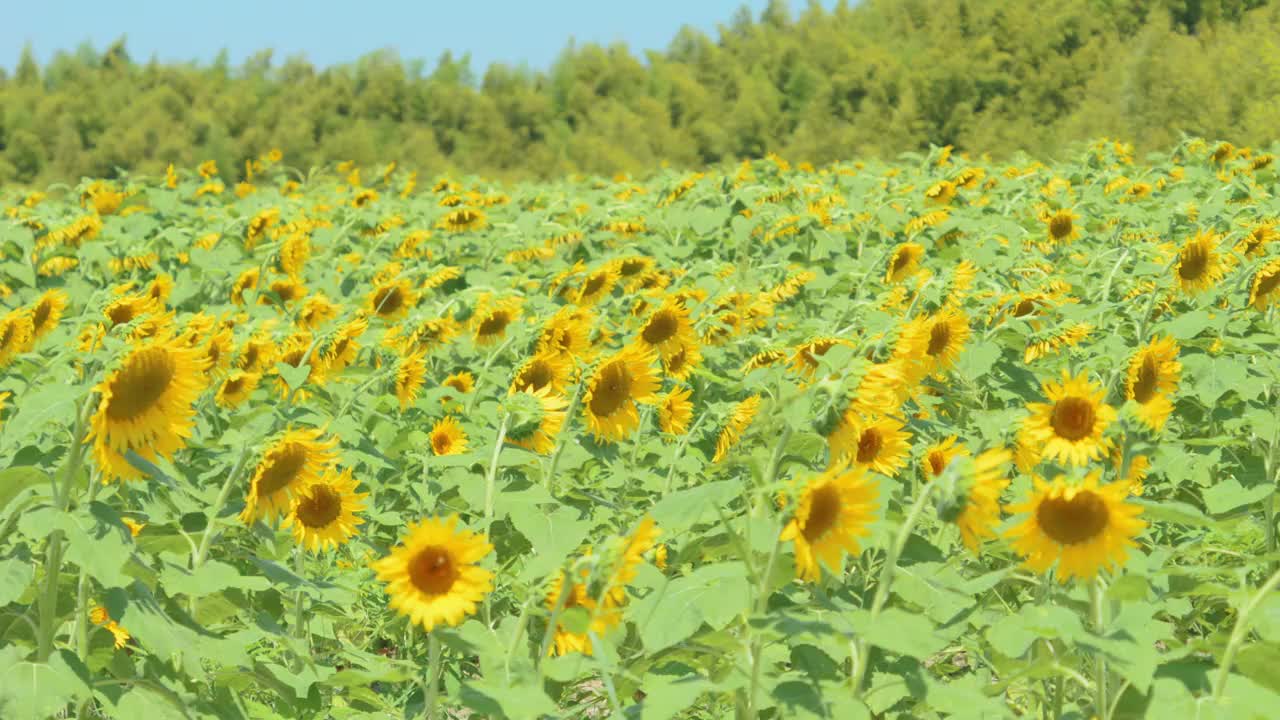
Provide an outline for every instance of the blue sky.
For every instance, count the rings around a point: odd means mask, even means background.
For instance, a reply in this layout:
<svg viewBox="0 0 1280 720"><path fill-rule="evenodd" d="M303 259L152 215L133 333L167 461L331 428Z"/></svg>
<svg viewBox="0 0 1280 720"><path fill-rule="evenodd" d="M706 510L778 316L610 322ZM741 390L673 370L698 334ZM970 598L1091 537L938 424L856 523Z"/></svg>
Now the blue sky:
<svg viewBox="0 0 1280 720"><path fill-rule="evenodd" d="M278 61L300 53L319 66L348 62L365 53L384 47L394 48L405 58L423 58L433 63L445 49L471 53L473 69L480 70L494 61L546 69L572 36L580 43L624 41L637 54L646 49L663 49L682 25L692 25L715 37L716 25L727 23L739 6L749 6L757 18L768 0L420 0L416 1L252 0L149 0L46 0L45 2L13 2L0 26L0 66L14 68L24 43L30 42L41 64L59 50L73 50L87 39L100 51L123 34L134 61L147 61L153 54L163 61L210 61L224 47L235 64L261 49L272 48ZM790 2L793 14L803 8L804 0Z"/></svg>

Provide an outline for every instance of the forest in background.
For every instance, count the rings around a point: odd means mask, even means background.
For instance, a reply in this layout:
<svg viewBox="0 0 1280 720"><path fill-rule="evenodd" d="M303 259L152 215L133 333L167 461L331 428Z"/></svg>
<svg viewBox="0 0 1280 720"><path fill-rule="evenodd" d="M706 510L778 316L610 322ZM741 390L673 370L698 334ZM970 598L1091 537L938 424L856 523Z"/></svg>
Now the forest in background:
<svg viewBox="0 0 1280 720"><path fill-rule="evenodd" d="M797 11L776 0L757 17L743 9L721 26L715 38L687 27L664 50L639 57L624 45L570 45L546 72L495 64L479 73L463 58L445 53L433 64L376 51L349 65L320 69L299 56L279 61L267 50L234 67L224 58L210 64L145 62L132 58L123 39L102 52L86 45L39 66L28 47L12 72L0 71L0 182L30 184L163 171L170 162L184 167L213 158L228 180L240 179L244 160L278 147L288 164L302 169L348 159L362 165L391 161L432 172L466 172L507 179L554 177L570 173L644 173L662 164L693 168L776 152L791 160L818 163L853 157L887 157L940 144L1004 157L1023 150L1042 159L1057 156L1076 141L1103 136L1134 142L1139 151L1170 146L1186 134L1266 146L1280 135L1280 5L1262 0L869 0L824 8L815 1Z"/></svg>

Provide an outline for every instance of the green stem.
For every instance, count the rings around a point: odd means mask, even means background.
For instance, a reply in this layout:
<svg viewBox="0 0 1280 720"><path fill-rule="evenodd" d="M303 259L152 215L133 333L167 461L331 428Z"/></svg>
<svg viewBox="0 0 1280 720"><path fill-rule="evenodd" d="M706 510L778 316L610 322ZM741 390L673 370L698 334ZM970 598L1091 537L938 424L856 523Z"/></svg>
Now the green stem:
<svg viewBox="0 0 1280 720"><path fill-rule="evenodd" d="M442 650L440 640L434 631L428 632L429 662L426 680L424 704L426 720L435 720L438 701Z"/></svg>
<svg viewBox="0 0 1280 720"><path fill-rule="evenodd" d="M82 661L87 660L88 648L88 623L87 619L88 613L87 603L88 595L88 575L85 569L81 568L78 584L75 624L76 652Z"/></svg>
<svg viewBox="0 0 1280 720"><path fill-rule="evenodd" d="M764 639L761 635L754 633L748 623L745 629L750 643L751 680L746 706L750 717L756 716L760 679L764 664L761 658L764 646ZM753 614L758 616L767 613L772 572L782 546L781 533L780 529L775 528L775 542L762 574L758 578L754 601ZM766 493L771 493L779 474L786 447L792 434L792 429L789 424L785 424L773 451L764 477ZM745 552L750 553L749 547Z"/></svg>
<svg viewBox="0 0 1280 720"><path fill-rule="evenodd" d="M1280 584L1280 571L1276 571L1250 599L1245 606L1239 613L1221 662L1215 682L1213 695L1215 702L1221 700L1235 656L1249 633L1251 616L1256 609Z"/></svg>
<svg viewBox="0 0 1280 720"><path fill-rule="evenodd" d="M549 493L553 492L553 482L558 463L565 444L570 435L568 426L575 418L581 402L584 383L580 382L576 388L565 415L565 426L561 430L554 450L550 459L548 469L544 477L544 486Z"/></svg>
<svg viewBox="0 0 1280 720"><path fill-rule="evenodd" d="M1107 700L1107 669L1105 655L1099 652L1095 659L1095 714L1102 720L1107 720L1107 714L1109 707ZM1105 626L1104 597L1101 578L1095 577L1090 586L1090 592L1094 629L1099 635L1103 634Z"/></svg>
<svg viewBox="0 0 1280 720"><path fill-rule="evenodd" d="M246 464L249 454L246 448L241 454L236 464L230 472L208 514L205 528L192 565L193 570L200 568L207 557L213 535L213 524L220 513Z"/></svg>
<svg viewBox="0 0 1280 720"><path fill-rule="evenodd" d="M465 407L465 414L470 415L480 395L479 390L482 383L488 370L497 358L512 342L514 338L509 338L504 342L488 356L480 371L476 374L475 381L475 385L472 389L471 396Z"/></svg>
<svg viewBox="0 0 1280 720"><path fill-rule="evenodd" d="M306 640L305 619L305 596L301 584L295 595L294 637L300 642ZM294 565L295 573L300 578L305 578L305 551L299 544L294 551Z"/></svg>
<svg viewBox="0 0 1280 720"><path fill-rule="evenodd" d="M668 473L664 485L664 494L669 493L671 490L676 468L676 463L683 454L688 444L694 433L706 414L705 411L696 417L677 445L670 460Z"/></svg>
<svg viewBox="0 0 1280 720"><path fill-rule="evenodd" d="M37 641L37 661L46 663L52 652L56 631L56 621L58 589L63 557L63 531L55 530L48 535L45 563L45 586L39 600L39 635ZM70 501L71 490L83 459L86 433L93 394L91 393L84 401L77 415L72 433L72 443L62 482L54 488L55 508L64 512Z"/></svg>
<svg viewBox="0 0 1280 720"><path fill-rule="evenodd" d="M484 522L486 533L490 532L495 509L497 474L500 454L508 431L509 415L501 420L486 476L485 483L484 516Z"/></svg>
<svg viewBox="0 0 1280 720"><path fill-rule="evenodd" d="M593 654L597 661L602 683L605 687L607 696L610 702L613 712L613 717L621 718L625 716L617 696L613 681L604 664L602 645L595 631L588 631L589 638L594 650Z"/></svg>
<svg viewBox="0 0 1280 720"><path fill-rule="evenodd" d="M924 486L906 518L893 545L886 556L875 596L870 611L868 626L874 626L880 613L887 601L898 561L908 541L912 531L937 483L931 483ZM853 664L852 689L855 696L860 694L870 662L870 654L875 646L862 637L858 642L858 652Z"/></svg>

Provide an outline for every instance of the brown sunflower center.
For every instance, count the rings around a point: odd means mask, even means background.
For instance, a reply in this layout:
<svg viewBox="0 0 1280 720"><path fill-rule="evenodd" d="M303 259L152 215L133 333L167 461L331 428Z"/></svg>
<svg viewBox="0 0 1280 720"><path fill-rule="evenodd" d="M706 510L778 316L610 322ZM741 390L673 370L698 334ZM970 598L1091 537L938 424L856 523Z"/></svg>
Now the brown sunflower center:
<svg viewBox="0 0 1280 720"><path fill-rule="evenodd" d="M39 302L33 312L32 317L33 326L38 330L42 329L49 319L52 312L52 305L47 299Z"/></svg>
<svg viewBox="0 0 1280 720"><path fill-rule="evenodd" d="M619 274L624 277L628 277L636 274L647 268L647 261L643 259L631 259L623 261L619 267Z"/></svg>
<svg viewBox="0 0 1280 720"><path fill-rule="evenodd" d="M1140 404L1146 404L1155 396L1159 373L1155 360L1150 354L1145 354L1143 358L1133 383L1132 390L1134 400Z"/></svg>
<svg viewBox="0 0 1280 720"><path fill-rule="evenodd" d="M398 285L379 289L375 295L374 302L375 312L381 316L393 315L405 305L405 299Z"/></svg>
<svg viewBox="0 0 1280 720"><path fill-rule="evenodd" d="M859 438L856 458L859 463L869 463L875 460L882 448L883 442L879 432L875 428L870 428L863 431Z"/></svg>
<svg viewBox="0 0 1280 720"><path fill-rule="evenodd" d="M607 417L622 409L629 399L632 385L632 378L624 362L616 361L608 364L600 369L593 391L591 400L589 404L591 412L597 416Z"/></svg>
<svg viewBox="0 0 1280 720"><path fill-rule="evenodd" d="M1267 275L1263 275L1258 281L1256 287L1255 296L1260 297L1265 296L1280 286L1280 270Z"/></svg>
<svg viewBox="0 0 1280 720"><path fill-rule="evenodd" d="M931 328L930 332L929 341L926 350L926 354L930 356L936 356L941 354L947 350L951 343L952 335L950 324L946 322L935 322Z"/></svg>
<svg viewBox="0 0 1280 720"><path fill-rule="evenodd" d="M482 337L492 336L497 334L503 332L511 320L510 315L505 311L498 310L491 313L480 323L477 329L478 335Z"/></svg>
<svg viewBox="0 0 1280 720"><path fill-rule="evenodd" d="M1056 402L1053 408L1051 418L1051 424L1057 436L1072 441L1079 440L1093 434L1096 417L1092 403L1086 398L1074 396L1067 396Z"/></svg>
<svg viewBox="0 0 1280 720"><path fill-rule="evenodd" d="M249 345L245 350L241 358L240 366L246 370L250 370L256 368L259 363L260 357L260 352L257 345Z"/></svg>
<svg viewBox="0 0 1280 720"><path fill-rule="evenodd" d="M813 491L810 497L809 511L802 530L802 534L806 541L813 542L823 537L836 523L839 517L840 505L840 498L838 489L829 484L824 484Z"/></svg>
<svg viewBox="0 0 1280 720"><path fill-rule="evenodd" d="M942 475L948 464L948 460L945 453L936 450L929 453L927 457L927 461L932 475L937 476Z"/></svg>
<svg viewBox="0 0 1280 720"><path fill-rule="evenodd" d="M300 497L295 510L295 514L299 522L305 527L319 529L327 527L340 516L342 509L342 498L340 494L326 485L316 485Z"/></svg>
<svg viewBox="0 0 1280 720"><path fill-rule="evenodd" d="M1197 242L1191 244L1183 250L1178 268L1178 274L1181 279L1191 281L1199 279L1206 274L1210 261L1208 249L1202 244Z"/></svg>
<svg viewBox="0 0 1280 720"><path fill-rule="evenodd" d="M245 382L244 377L235 377L233 378L229 378L224 382L222 394L232 396L239 394L243 390Z"/></svg>
<svg viewBox="0 0 1280 720"><path fill-rule="evenodd" d="M542 360L534 360L522 369L517 378L515 384L517 390L531 389L538 390L551 384L554 377L554 373L550 365Z"/></svg>
<svg viewBox="0 0 1280 720"><path fill-rule="evenodd" d="M412 585L421 592L428 595L441 595L447 593L458 579L459 573L451 555L446 548L437 546L425 546L408 562L408 571Z"/></svg>
<svg viewBox="0 0 1280 720"><path fill-rule="evenodd" d="M454 439L451 433L442 429L432 434L430 438L433 450L436 455L447 455L454 445Z"/></svg>
<svg viewBox="0 0 1280 720"><path fill-rule="evenodd" d="M1053 216L1049 222L1049 231L1051 236L1056 240L1061 240L1072 234L1074 228L1073 219L1069 214L1061 213Z"/></svg>
<svg viewBox="0 0 1280 720"><path fill-rule="evenodd" d="M269 496L290 485L300 476L308 458L307 448L302 444L291 442L271 453L267 459L258 481L258 495L262 497Z"/></svg>
<svg viewBox="0 0 1280 720"><path fill-rule="evenodd" d="M899 250L894 256L891 268L893 273L896 274L902 271L908 267L912 261L912 256L907 250Z"/></svg>
<svg viewBox="0 0 1280 720"><path fill-rule="evenodd" d="M672 310L659 310L650 319L644 328L641 335L643 340L650 345L658 345L665 342L675 336L680 326L679 317Z"/></svg>
<svg viewBox="0 0 1280 720"><path fill-rule="evenodd" d="M679 375L689 363L689 354L687 348L682 347L678 351L663 359L663 363L666 370L669 374Z"/></svg>
<svg viewBox="0 0 1280 720"><path fill-rule="evenodd" d="M1065 498L1050 498L1041 502L1036 512L1036 521L1040 528L1049 538L1063 545L1071 545L1095 539L1106 527L1109 519L1109 513L1105 501L1093 491L1081 491L1069 500Z"/></svg>
<svg viewBox="0 0 1280 720"><path fill-rule="evenodd" d="M605 286L608 280L608 275L603 273L592 276L584 285L581 292L581 297L586 298L594 296L597 293Z"/></svg>
<svg viewBox="0 0 1280 720"><path fill-rule="evenodd" d="M138 315L136 306L131 302L121 302L112 305L106 309L106 315L111 322L113 327L131 322Z"/></svg>
<svg viewBox="0 0 1280 720"><path fill-rule="evenodd" d="M0 348L7 348L14 340L17 334L17 325L14 321L3 322L3 327L0 331Z"/></svg>
<svg viewBox="0 0 1280 720"><path fill-rule="evenodd" d="M174 359L164 347L153 347L135 352L110 384L111 398L105 413L111 420L124 421L133 419L153 408L172 383L177 370Z"/></svg>
<svg viewBox="0 0 1280 720"><path fill-rule="evenodd" d="M1036 307L1035 300L1028 298L1022 300L1013 308L1013 317L1023 317L1031 314L1035 312Z"/></svg>

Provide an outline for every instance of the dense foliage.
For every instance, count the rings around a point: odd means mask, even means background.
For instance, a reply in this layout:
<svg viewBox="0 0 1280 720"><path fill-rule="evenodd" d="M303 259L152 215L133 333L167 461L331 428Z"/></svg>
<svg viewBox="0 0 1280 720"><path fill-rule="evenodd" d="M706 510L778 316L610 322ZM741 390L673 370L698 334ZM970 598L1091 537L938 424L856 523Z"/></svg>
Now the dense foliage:
<svg viewBox="0 0 1280 720"><path fill-rule="evenodd" d="M944 144L1007 157L1019 149L1046 158L1083 139L1105 135L1135 141L1139 151L1170 147L1185 133L1261 145L1277 137L1280 75L1280 6L1260 0L1007 0L874 0L825 8L815 2L794 16L777 0L757 19L742 11L710 38L691 28L678 33L667 50L638 57L623 46L571 46L546 73L497 65L478 72L446 53L433 68L383 51L349 66L320 69L297 57L280 63L267 51L236 69L221 61L205 67L135 62L122 41L101 53L86 47L39 68L28 53L0 86L0 181L39 182L115 176L118 167L156 174L171 162L184 166L215 158L229 183L242 178L242 161L278 146L298 169L347 158L363 165L395 160L411 167L484 173L493 177L557 177L572 172L648 172L664 161L690 169L777 151L789 158L820 163L852 157L884 157Z"/></svg>
<svg viewBox="0 0 1280 720"><path fill-rule="evenodd" d="M0 717L200 718L581 717L699 718L1271 718L1280 703L1280 603L1276 519L1280 450L1280 249L1273 155L1191 140L1144 166L1113 141L1056 165L991 163L939 148L896 161L793 167L775 156L719 173L511 185L344 164L296 181L277 151L251 161L252 179L228 188L211 161L153 179L128 177L5 197L0 243Z"/></svg>

